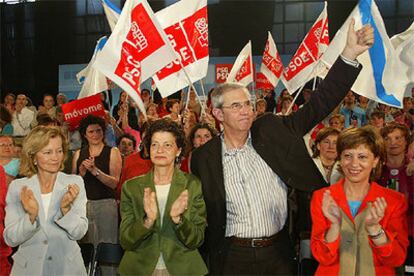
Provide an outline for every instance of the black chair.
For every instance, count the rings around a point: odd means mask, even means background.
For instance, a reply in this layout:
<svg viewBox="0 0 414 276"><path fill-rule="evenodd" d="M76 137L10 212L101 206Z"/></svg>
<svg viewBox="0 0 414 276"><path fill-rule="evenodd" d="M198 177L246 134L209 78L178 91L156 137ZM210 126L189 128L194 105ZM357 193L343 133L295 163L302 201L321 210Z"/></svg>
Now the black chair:
<svg viewBox="0 0 414 276"><path fill-rule="evenodd" d="M84 262L85 267L87 271L87 275L89 276L91 272L92 266L93 263L95 250L94 249L94 245L90 243L80 243L79 246L80 246L82 255Z"/></svg>
<svg viewBox="0 0 414 276"><path fill-rule="evenodd" d="M102 265L109 266L115 266L115 267L119 266L119 265L124 253L124 251L120 245L119 244L105 243L99 243L97 247L94 263L91 275L95 276L96 275L101 275L101 270L100 266Z"/></svg>

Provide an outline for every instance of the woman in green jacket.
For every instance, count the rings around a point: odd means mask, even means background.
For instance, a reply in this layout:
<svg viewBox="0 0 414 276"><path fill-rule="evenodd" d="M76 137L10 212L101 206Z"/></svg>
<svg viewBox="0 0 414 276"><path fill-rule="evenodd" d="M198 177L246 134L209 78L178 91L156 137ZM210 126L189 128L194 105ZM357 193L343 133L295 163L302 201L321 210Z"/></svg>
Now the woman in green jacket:
<svg viewBox="0 0 414 276"><path fill-rule="evenodd" d="M123 185L120 206L122 219L120 229L120 242L125 251L119 270L121 275L207 275L207 269L197 249L202 244L206 225L206 211L201 189L201 183L196 177L190 174L186 174L175 168L184 152L185 140L184 133L177 124L168 119L162 119L152 123L144 139L144 145L148 151L154 167L148 174L131 179Z"/></svg>

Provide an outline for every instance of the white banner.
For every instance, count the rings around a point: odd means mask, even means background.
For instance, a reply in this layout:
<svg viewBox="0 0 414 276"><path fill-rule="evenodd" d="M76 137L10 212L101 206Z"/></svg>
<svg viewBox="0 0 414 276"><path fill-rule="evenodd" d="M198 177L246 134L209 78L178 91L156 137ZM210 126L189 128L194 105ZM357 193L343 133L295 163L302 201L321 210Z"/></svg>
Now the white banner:
<svg viewBox="0 0 414 276"><path fill-rule="evenodd" d="M262 60L260 71L267 79L272 85L274 89L277 85L281 76L284 67L279 55L276 45L272 36L270 32L268 32L268 38L263 55Z"/></svg>
<svg viewBox="0 0 414 276"><path fill-rule="evenodd" d="M98 54L95 62L94 67L100 71L124 90L125 90L138 105L141 111L145 114L145 109L140 96L140 84L176 58L175 53L165 33L159 25L148 3L144 0L127 0L116 26L103 49Z"/></svg>
<svg viewBox="0 0 414 276"><path fill-rule="evenodd" d="M189 85L188 77L193 83L205 77L207 73L209 59L208 34L207 0L202 0L198 1L192 0L182 0L156 13L157 18L167 35L179 58L172 62L156 73L153 78L162 97L166 97ZM182 67L183 65L189 77L186 76Z"/></svg>
<svg viewBox="0 0 414 276"><path fill-rule="evenodd" d="M249 41L242 50L239 54L227 78L226 82L237 82L245 86L249 85L254 80L254 76L253 63L252 56L251 41Z"/></svg>

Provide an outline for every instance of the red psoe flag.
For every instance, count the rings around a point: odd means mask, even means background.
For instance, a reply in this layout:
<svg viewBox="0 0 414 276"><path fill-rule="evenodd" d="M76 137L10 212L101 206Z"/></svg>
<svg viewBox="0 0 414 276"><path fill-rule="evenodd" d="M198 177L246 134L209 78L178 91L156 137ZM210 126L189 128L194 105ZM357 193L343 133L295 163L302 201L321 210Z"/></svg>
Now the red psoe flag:
<svg viewBox="0 0 414 276"><path fill-rule="evenodd" d="M207 74L209 58L208 37L207 0L181 0L156 13L156 16L161 26L165 31L173 46L177 56L180 60L176 59L156 73L153 78L162 96L166 97L189 85L189 79L193 83L205 77ZM188 77L185 74L182 67L186 70Z"/></svg>
<svg viewBox="0 0 414 276"><path fill-rule="evenodd" d="M275 87L262 72L257 72L256 74L256 78L255 82L256 84L255 88L258 90L273 90Z"/></svg>
<svg viewBox="0 0 414 276"><path fill-rule="evenodd" d="M271 89L275 88L278 83L282 73L284 67L278 52L276 45L272 36L270 32L268 32L268 37L262 59L262 63L260 71L264 76L267 81L271 84L273 88L269 88ZM264 80L260 82L260 86L261 85L266 83L261 75L259 76ZM258 81L256 79L256 88L259 89L257 86ZM265 85L268 87L268 84Z"/></svg>
<svg viewBox="0 0 414 276"><path fill-rule="evenodd" d="M176 58L175 53L164 31L159 25L151 8L145 0L127 0L119 19L110 37L101 52L98 53L94 66L98 70L100 71L128 93L137 104L141 111L145 114L145 109L140 96L140 84Z"/></svg>
<svg viewBox="0 0 414 276"><path fill-rule="evenodd" d="M292 94L303 85L317 75L314 69L317 64L320 57L325 51L329 44L328 20L327 11L327 3L325 0L325 5L323 10L307 34L289 63L288 67L285 68L283 75L282 81L287 89Z"/></svg>
<svg viewBox="0 0 414 276"><path fill-rule="evenodd" d="M239 54L227 78L226 82L237 82L245 86L253 82L254 76L253 63L252 56L251 41L249 41L242 50Z"/></svg>

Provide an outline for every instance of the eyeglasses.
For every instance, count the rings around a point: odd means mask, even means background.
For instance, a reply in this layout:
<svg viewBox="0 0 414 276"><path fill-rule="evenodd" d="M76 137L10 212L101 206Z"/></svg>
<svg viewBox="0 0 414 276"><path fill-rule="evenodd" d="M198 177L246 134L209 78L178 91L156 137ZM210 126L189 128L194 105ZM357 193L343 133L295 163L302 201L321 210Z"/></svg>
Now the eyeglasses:
<svg viewBox="0 0 414 276"><path fill-rule="evenodd" d="M237 102L230 104L232 105L224 106L223 104L222 108L228 108L232 110L230 111L237 112L238 112L243 109L241 108L248 107L251 109L253 109L253 103L249 100L248 100L244 102Z"/></svg>
<svg viewBox="0 0 414 276"><path fill-rule="evenodd" d="M12 147L15 145L11 143L9 144L0 144L0 147Z"/></svg>

